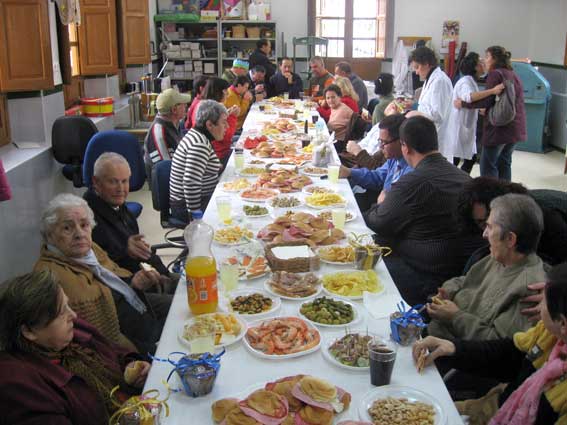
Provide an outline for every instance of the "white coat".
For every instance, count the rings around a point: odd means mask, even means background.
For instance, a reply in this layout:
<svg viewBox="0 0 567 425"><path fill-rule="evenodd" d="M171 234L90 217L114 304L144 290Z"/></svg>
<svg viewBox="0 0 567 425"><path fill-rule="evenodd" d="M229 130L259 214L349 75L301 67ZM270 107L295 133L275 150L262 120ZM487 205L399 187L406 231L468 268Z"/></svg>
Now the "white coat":
<svg viewBox="0 0 567 425"><path fill-rule="evenodd" d="M449 122L449 130L453 143L452 156L464 159L471 159L476 152L476 131L478 116L478 109L455 108L452 103L451 112ZM458 80L454 88L453 95L453 100L460 99L467 103L471 103L471 94L479 90L477 83L472 76L464 76Z"/></svg>
<svg viewBox="0 0 567 425"><path fill-rule="evenodd" d="M408 76L409 68L408 64L409 60L408 49L404 44L402 40L399 40L396 45L393 58L392 67L392 73L394 76L394 81L395 93L403 93L409 91L408 82Z"/></svg>
<svg viewBox="0 0 567 425"><path fill-rule="evenodd" d="M420 96L417 110L430 118L435 124L438 135L439 149L440 153L449 161L453 161L451 136L448 131L449 121L449 117L452 107L452 101L453 89L451 81L447 75L438 67L432 73L424 85Z"/></svg>

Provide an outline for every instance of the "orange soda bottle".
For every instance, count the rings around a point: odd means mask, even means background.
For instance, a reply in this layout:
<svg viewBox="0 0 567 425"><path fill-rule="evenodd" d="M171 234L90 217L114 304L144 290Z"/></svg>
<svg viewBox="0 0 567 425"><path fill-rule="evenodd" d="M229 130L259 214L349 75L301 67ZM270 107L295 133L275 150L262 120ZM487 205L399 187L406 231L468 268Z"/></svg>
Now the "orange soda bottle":
<svg viewBox="0 0 567 425"><path fill-rule="evenodd" d="M187 286L188 303L191 311L194 315L212 313L217 310L218 302L217 275L216 262L212 254L211 247L213 236L213 228L202 220L203 215L202 211L194 211L192 214L193 220L186 228L184 232L184 238L186 242L188 250L188 255L185 267Z"/></svg>

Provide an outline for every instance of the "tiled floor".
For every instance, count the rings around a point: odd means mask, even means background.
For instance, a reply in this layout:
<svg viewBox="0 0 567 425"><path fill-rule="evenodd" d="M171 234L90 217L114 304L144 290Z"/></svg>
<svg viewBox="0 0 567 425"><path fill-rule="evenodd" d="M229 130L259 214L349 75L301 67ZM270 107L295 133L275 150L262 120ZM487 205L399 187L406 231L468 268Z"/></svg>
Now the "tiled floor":
<svg viewBox="0 0 567 425"><path fill-rule="evenodd" d="M535 154L526 152L516 151L513 155L513 180L521 183L532 189L540 189L545 188L565 191L567 188L567 175L563 174L565 159L563 152L554 151L544 154ZM147 241L151 244L159 243L163 242L163 238L164 232L160 225L159 213L152 209L151 194L147 188L145 190L134 192L130 194L129 200L140 202L145 206L139 221L140 229L145 234ZM160 251L160 254L168 257L172 254L175 256L176 250ZM476 164L472 172L472 176L475 177L479 175L479 168Z"/></svg>

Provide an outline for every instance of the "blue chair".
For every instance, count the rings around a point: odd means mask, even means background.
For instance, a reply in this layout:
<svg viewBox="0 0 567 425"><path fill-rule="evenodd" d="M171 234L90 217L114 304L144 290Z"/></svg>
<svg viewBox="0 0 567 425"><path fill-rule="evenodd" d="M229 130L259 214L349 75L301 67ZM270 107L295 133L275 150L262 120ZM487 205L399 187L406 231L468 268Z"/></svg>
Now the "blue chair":
<svg viewBox="0 0 567 425"><path fill-rule="evenodd" d="M184 229L188 223L186 223L171 216L170 209L169 190L170 184L171 160L163 160L154 165L151 177L152 202L154 210L160 211L160 221L162 228L169 229L164 236L165 243L152 245L151 250L155 253L158 249L167 248L179 248L184 250L180 254L168 267L172 264L179 265L184 259L187 254L186 245L183 236L172 236L173 232Z"/></svg>
<svg viewBox="0 0 567 425"><path fill-rule="evenodd" d="M64 164L62 171L63 175L69 180L71 180L76 188L83 187L82 172L82 166L87 145L90 140L98 131L97 127L89 118L82 116L64 116L56 119L52 127L52 152L57 162Z"/></svg>
<svg viewBox="0 0 567 425"><path fill-rule="evenodd" d="M83 165L83 181L87 187L92 188L92 179L94 168L94 164L100 155L106 152L115 152L125 157L129 164L131 170L130 185L130 191L136 191L141 189L145 182L146 174L142 151L141 147L136 137L127 132L118 130L100 132L94 135L89 142L86 150ZM136 217L140 217L143 207L140 203L134 202L126 202L127 209Z"/></svg>

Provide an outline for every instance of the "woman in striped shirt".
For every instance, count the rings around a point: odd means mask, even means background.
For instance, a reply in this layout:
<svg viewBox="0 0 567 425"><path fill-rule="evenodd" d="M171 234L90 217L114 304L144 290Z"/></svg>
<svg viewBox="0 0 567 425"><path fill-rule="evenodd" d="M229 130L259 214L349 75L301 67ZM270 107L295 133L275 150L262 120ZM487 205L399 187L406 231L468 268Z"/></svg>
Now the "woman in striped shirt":
<svg viewBox="0 0 567 425"><path fill-rule="evenodd" d="M181 141L173 156L170 179L170 200L172 216L185 222L189 221L191 211L200 210L204 211L218 182L221 169L221 163L212 146L212 140L222 140L228 126L227 118L228 114L226 108L221 104L212 100L202 100L197 111L194 126Z"/></svg>

